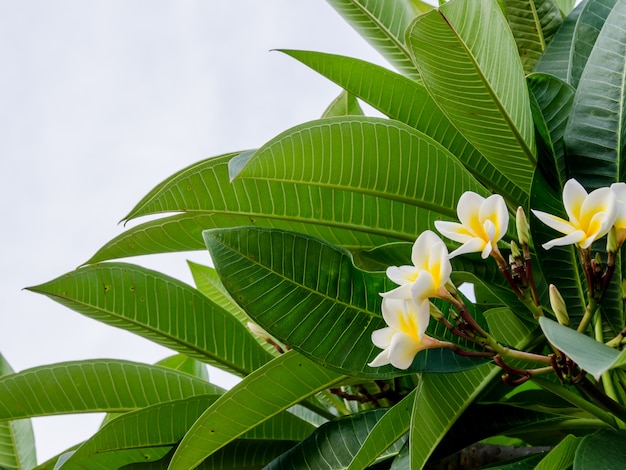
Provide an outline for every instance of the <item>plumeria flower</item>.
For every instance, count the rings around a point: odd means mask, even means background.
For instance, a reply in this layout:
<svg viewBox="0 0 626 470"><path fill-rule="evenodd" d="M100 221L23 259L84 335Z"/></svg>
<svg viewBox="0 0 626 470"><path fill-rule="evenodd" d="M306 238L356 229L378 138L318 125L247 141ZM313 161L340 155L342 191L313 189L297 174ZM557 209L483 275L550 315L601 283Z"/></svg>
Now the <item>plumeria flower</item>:
<svg viewBox="0 0 626 470"><path fill-rule="evenodd" d="M391 298L383 298L382 311L383 317L388 326L372 332L372 342L378 347L384 349L367 365L375 367L391 364L398 369L407 369L412 363L417 353L421 350L441 346L439 341L425 334L430 317L428 311L424 312L419 310L416 304L410 300Z"/></svg>
<svg viewBox="0 0 626 470"><path fill-rule="evenodd" d="M547 250L554 246L561 246L571 244L576 244L582 249L588 249L594 241L607 234L611 229L618 215L618 204L615 192L610 188L606 187L597 189L588 194L581 184L573 178L566 182L563 191L563 202L569 221L541 211L532 210L536 217L550 227L566 235L541 245Z"/></svg>
<svg viewBox="0 0 626 470"><path fill-rule="evenodd" d="M626 184L622 182L611 184L611 189L615 194L617 202L617 214L614 225L616 231L617 247L621 246L626 239Z"/></svg>
<svg viewBox="0 0 626 470"><path fill-rule="evenodd" d="M486 198L468 190L460 196L457 207L457 214L461 223L441 221L436 221L435 226L440 233L450 239L463 244L450 254L451 258L461 254L480 252L483 259L487 258L492 252L499 253L497 243L506 233L509 221L509 216L505 201L500 195L492 195Z"/></svg>
<svg viewBox="0 0 626 470"><path fill-rule="evenodd" d="M429 303L428 299L432 297L449 298L450 295L445 286L449 281L452 268L449 260L448 251L443 241L433 232L428 230L419 235L413 246L411 259L414 266L392 266L387 269L387 276L400 287L380 295L384 297L413 301L424 315L428 316L429 308Z"/></svg>

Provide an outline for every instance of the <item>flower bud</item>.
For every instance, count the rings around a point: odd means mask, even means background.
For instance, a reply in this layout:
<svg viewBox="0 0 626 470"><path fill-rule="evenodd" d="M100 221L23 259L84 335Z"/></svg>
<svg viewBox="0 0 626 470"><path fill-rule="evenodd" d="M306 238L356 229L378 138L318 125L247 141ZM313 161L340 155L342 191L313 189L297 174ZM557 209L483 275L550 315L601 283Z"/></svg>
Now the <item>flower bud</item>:
<svg viewBox="0 0 626 470"><path fill-rule="evenodd" d="M429 311L430 315L434 320L439 321L444 318L445 318L443 313L441 311L435 304L431 302L430 305L430 309Z"/></svg>
<svg viewBox="0 0 626 470"><path fill-rule="evenodd" d="M530 243L529 224L523 208L519 206L516 213L516 228L518 235L518 240L522 246L526 245L527 247Z"/></svg>
<svg viewBox="0 0 626 470"><path fill-rule="evenodd" d="M565 302L557 288L552 284L550 284L549 289L549 296L551 307L556 316L557 320L560 324L565 326L569 326L570 322L569 316L566 307Z"/></svg>
<svg viewBox="0 0 626 470"><path fill-rule="evenodd" d="M607 242L606 251L609 253L614 253L616 252L618 248L617 231L615 227L614 227L608 232L607 237Z"/></svg>
<svg viewBox="0 0 626 470"><path fill-rule="evenodd" d="M517 259L522 257L522 253L517 243L513 240L512 239L510 244L511 248L511 254L514 259Z"/></svg>

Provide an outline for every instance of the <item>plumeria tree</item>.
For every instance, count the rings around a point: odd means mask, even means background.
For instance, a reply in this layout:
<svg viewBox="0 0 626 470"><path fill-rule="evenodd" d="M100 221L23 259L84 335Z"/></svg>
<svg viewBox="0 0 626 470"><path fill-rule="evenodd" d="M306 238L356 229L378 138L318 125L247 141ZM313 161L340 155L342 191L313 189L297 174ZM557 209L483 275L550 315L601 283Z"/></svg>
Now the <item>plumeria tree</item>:
<svg viewBox="0 0 626 470"><path fill-rule="evenodd" d="M83 314L143 336L172 349L176 354L155 365L106 360L53 364L3 376L0 381L0 440L14 450L0 455L0 467L32 467L32 434L22 419L51 414L105 411L109 414L97 434L38 468L160 468L167 469L288 468L476 468L490 464L520 468L620 468L626 456L626 313L626 263L621 262L626 231L625 139L626 0L585 0L575 7L571 0L451 0L435 8L418 0L328 0L333 7L389 60L390 69L343 56L307 51L281 51L340 86L342 91L320 119L290 128L253 151L237 151L198 162L157 185L126 217L127 221L156 214L107 243L83 267L31 289ZM137 255L209 249L214 267L189 263L196 287L137 265L113 260ZM203 364L211 364L243 378L228 392L209 382ZM359 103L367 103L386 117L365 117Z"/></svg>

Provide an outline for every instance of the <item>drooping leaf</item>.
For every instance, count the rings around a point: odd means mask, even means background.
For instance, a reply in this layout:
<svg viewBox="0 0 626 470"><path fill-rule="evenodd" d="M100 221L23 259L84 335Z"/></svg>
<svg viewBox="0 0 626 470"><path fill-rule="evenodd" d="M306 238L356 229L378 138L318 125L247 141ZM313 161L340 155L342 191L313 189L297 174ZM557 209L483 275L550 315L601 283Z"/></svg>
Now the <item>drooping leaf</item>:
<svg viewBox="0 0 626 470"><path fill-rule="evenodd" d="M568 175L577 179L588 190L611 185L617 181L626 180L625 157L626 117L624 109L626 105L625 83L626 65L626 32L623 27L626 22L626 3L618 1L607 16L593 48L590 53L579 83L565 136L565 140L568 156Z"/></svg>
<svg viewBox="0 0 626 470"><path fill-rule="evenodd" d="M367 365L380 351L371 341L371 332L386 326L381 314L381 294L396 286L382 273L373 273L362 271L354 266L350 255L346 251L317 239L296 233L250 228L216 230L205 232L205 238L217 270L224 284L244 310L262 327L279 340L314 360L336 371L365 378L378 378L400 374L392 366L372 367ZM477 366L475 358L457 356L451 350L438 348L421 352L406 373L424 370L452 371ZM445 328L440 327L440 335L450 334Z"/></svg>
<svg viewBox="0 0 626 470"><path fill-rule="evenodd" d="M604 372L618 365L624 365L626 354L622 354L617 350L606 345L572 329L561 325L556 322L545 317L539 319L539 323L548 341L568 356L583 370L591 374L598 380Z"/></svg>
<svg viewBox="0 0 626 470"><path fill-rule="evenodd" d="M22 420L12 421L0 422L0 468L7 470L15 470L30 469L34 467L37 461L34 435L30 419L20 419ZM15 373L3 355L0 352L0 376L4 376Z"/></svg>
<svg viewBox="0 0 626 470"><path fill-rule="evenodd" d="M134 265L122 263L106 263L81 268L42 285L28 289L43 294L80 313L113 326L121 327L191 357L214 364L238 375L244 375L261 366L272 357L251 336L247 328L216 304L196 290L182 282L158 272Z"/></svg>
<svg viewBox="0 0 626 470"><path fill-rule="evenodd" d="M517 45L524 70L527 74L531 72L554 35L563 22L563 18L557 0L503 0L507 19Z"/></svg>
<svg viewBox="0 0 626 470"><path fill-rule="evenodd" d="M20 419L28 417L72 413L95 412L123 412L159 403L197 395L219 393L215 386L201 379L163 367L135 363L127 361L103 359L62 363L37 367L6 376L0 377L0 420Z"/></svg>
<svg viewBox="0 0 626 470"><path fill-rule="evenodd" d="M398 121L368 117L346 117L308 122L288 130L263 145L255 154L241 156L231 160L229 167L231 177L236 180L251 178L259 180L284 181L326 188L339 188L415 206L450 217L455 217L458 198L465 191L470 190L483 195L489 194L484 187L470 174L450 152L430 137ZM389 226L384 220L378 220L376 226ZM392 215L378 213L379 217Z"/></svg>
<svg viewBox="0 0 626 470"><path fill-rule="evenodd" d="M324 112L322 116L323 118L327 118L339 116L358 115L362 115L364 114L355 96L352 94L344 90L340 94L328 107Z"/></svg>
<svg viewBox="0 0 626 470"><path fill-rule="evenodd" d="M387 0L383 2L375 0L327 0L330 5L365 39L395 67L403 74L415 80L419 80L419 75L413 64L409 53L404 42L404 33L409 23L417 15L416 6L412 0ZM425 8L425 4L419 3L420 10Z"/></svg>
<svg viewBox="0 0 626 470"><path fill-rule="evenodd" d="M387 409L375 409L340 418L325 424L319 428L309 437L276 459L267 466L267 470L289 469L298 470L302 469L317 470L332 468L347 468L353 456L360 448L372 430L383 416L387 413ZM399 442L387 449L381 457L387 458L397 454L403 443Z"/></svg>
<svg viewBox="0 0 626 470"><path fill-rule="evenodd" d="M527 88L517 49L506 20L496 2L489 0L451 0L436 10L420 16L412 23L407 32L407 41L427 89L452 122L474 147L480 151L494 166L517 182L525 191L529 192L536 159L534 130Z"/></svg>
<svg viewBox="0 0 626 470"><path fill-rule="evenodd" d="M210 455L256 426L321 390L331 387L345 379L345 376L339 375L312 362L294 351L289 351L252 373L223 395L203 413L185 436L176 451L170 465L171 470L193 468Z"/></svg>
<svg viewBox="0 0 626 470"><path fill-rule="evenodd" d="M513 178L497 169L474 148L452 124L422 84L380 66L354 58L317 52L289 50L281 50L354 94L378 110L392 119L400 121L428 135L445 147L481 182L513 203L522 204L527 200L528 195Z"/></svg>

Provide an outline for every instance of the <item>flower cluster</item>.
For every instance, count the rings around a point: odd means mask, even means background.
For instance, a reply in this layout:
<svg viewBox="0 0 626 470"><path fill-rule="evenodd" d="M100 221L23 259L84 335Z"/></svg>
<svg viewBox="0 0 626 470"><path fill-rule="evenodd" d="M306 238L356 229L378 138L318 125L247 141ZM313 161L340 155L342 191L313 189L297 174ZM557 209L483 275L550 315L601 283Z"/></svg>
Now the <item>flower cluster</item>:
<svg viewBox="0 0 626 470"><path fill-rule="evenodd" d="M390 364L403 370L410 367L416 354L423 349L449 346L449 344L428 336L426 332L432 311L436 311L438 320L442 321L441 314L435 307L431 308L430 299L437 298L449 301L458 309L463 307L448 288L452 269L450 259L461 254L480 253L482 258L493 257L514 291L529 307L535 316L543 315L539 305L530 263L528 223L522 209L518 209L516 219L518 238L524 251L522 256L515 243L511 243L511 261L507 262L499 251L498 243L508 231L510 213L502 196L496 194L485 198L473 192L465 192L459 199L457 207L458 222L436 221L434 226L444 236L462 245L450 253L441 238L430 230L423 232L414 243L411 256L413 266L392 266L387 269L387 275L398 287L382 294L382 313L387 327L372 332L372 342L382 350L369 365L378 366ZM608 251L614 253L626 238L626 183L615 183L610 187L597 189L589 193L573 178L564 185L563 201L568 220L537 210L532 211L539 220L564 235L542 245L544 249L567 244L577 244L583 253L587 253L592 243L609 233ZM553 305L558 304L558 291L552 285L550 293ZM556 309L556 314L566 321L565 305ZM448 321L445 325L456 334L465 334ZM525 296L523 291L532 293L532 300ZM480 328L474 323L476 332Z"/></svg>

